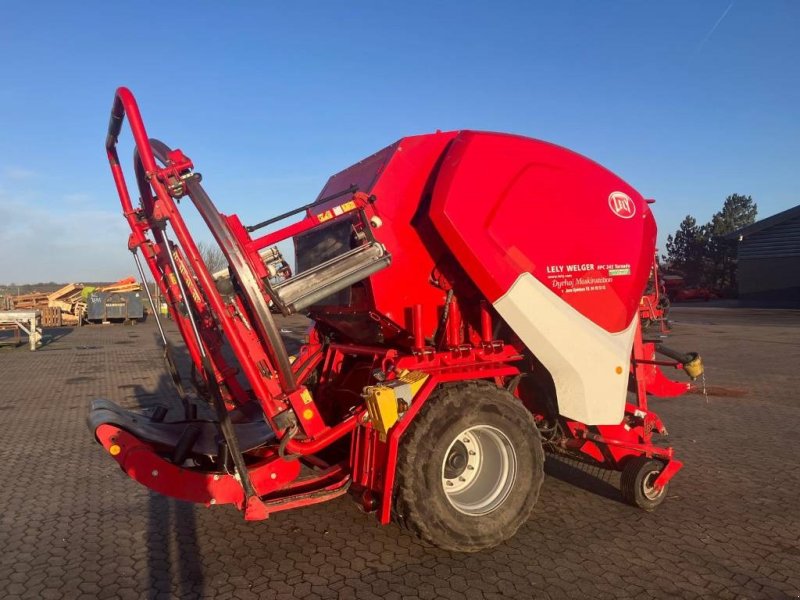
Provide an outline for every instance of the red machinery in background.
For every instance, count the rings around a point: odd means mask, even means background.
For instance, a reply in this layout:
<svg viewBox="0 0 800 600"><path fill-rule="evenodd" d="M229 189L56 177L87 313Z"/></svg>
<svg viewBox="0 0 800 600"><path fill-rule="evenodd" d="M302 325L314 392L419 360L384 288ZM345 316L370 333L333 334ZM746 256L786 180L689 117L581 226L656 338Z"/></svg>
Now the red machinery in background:
<svg viewBox="0 0 800 600"><path fill-rule="evenodd" d="M214 208L188 156L148 137L132 93L121 87L115 97L105 146L131 234L128 247L153 273L197 371L196 391L214 407L214 419L202 419L187 399L184 418L167 422L164 408L147 415L128 411L107 400L96 400L88 418L93 434L129 476L159 493L204 504L235 504L248 520L333 498L349 491L384 524L394 518L433 543L450 550L475 551L508 539L531 514L542 480L545 449L622 472L621 489L626 500L649 511L663 501L669 481L681 467L672 450L652 441L667 430L646 404L655 371L666 364L700 374L697 355L656 362L652 343L642 339L639 308L653 257L656 227L647 203L632 187L602 167L559 146L519 136L465 130L406 137L332 177L315 202L250 227ZM177 206L185 197L196 207L228 261L227 273L209 274ZM307 341L294 360L289 357L270 308L285 315L305 313L314 321ZM126 116L135 142L134 169L140 202L134 207L117 154L117 140ZM272 246L292 237L298 266L292 276ZM300 220L265 234L253 233L295 215Z"/></svg>
<svg viewBox="0 0 800 600"><path fill-rule="evenodd" d="M661 333L666 333L670 331L670 327L668 319L670 305L670 301L661 275L657 255L655 254L653 260L651 274L646 287L645 292L641 299L639 311L643 329L647 329L657 323Z"/></svg>

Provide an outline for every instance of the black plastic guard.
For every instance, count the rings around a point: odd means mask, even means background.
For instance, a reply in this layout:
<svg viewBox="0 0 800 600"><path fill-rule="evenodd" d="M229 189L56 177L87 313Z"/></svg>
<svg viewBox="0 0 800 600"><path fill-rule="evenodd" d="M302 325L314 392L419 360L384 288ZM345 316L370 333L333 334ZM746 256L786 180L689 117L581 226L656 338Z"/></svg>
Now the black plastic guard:
<svg viewBox="0 0 800 600"><path fill-rule="evenodd" d="M216 422L201 420L169 422L161 422L153 421L146 415L125 409L111 401L103 399L97 399L92 402L86 422L93 434L100 425L109 424L124 430L145 442L161 449L171 451L175 449L190 424L199 428L200 432L188 453L213 457L218 456L220 443L223 438ZM275 441L276 436L261 415L260 419L233 425L242 452L246 452Z"/></svg>

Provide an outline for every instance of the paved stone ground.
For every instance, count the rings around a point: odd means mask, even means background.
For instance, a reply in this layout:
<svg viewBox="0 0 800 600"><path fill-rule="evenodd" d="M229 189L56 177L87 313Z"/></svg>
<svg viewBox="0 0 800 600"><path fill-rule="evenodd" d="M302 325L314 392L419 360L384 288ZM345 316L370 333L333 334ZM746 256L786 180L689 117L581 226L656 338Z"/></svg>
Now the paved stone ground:
<svg viewBox="0 0 800 600"><path fill-rule="evenodd" d="M797 450L800 410L800 312L690 307L674 309L674 347L699 350L706 359L708 384L718 395L652 401L672 433L672 442L686 465L673 482L668 501L651 515L621 503L616 476L549 459L548 474L533 518L514 539L496 549L472 555L455 555L428 546L393 525L382 527L346 497L322 505L276 515L262 523L245 523L233 508L205 509L159 497L127 478L92 440L84 422L90 400L103 396L134 407L174 401L170 382L164 375L153 324L53 330L56 338L35 353L26 349L0 350L0 478L4 489L0 494L0 598L237 598L241 599L404 598L773 598L800 597L800 454ZM283 325L299 334L303 323L296 319Z"/></svg>

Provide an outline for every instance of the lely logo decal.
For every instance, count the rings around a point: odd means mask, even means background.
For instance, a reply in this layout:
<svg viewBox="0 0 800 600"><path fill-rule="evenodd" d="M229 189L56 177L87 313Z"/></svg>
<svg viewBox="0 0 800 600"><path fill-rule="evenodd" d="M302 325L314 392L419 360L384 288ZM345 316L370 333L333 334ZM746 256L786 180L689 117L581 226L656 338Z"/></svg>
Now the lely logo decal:
<svg viewBox="0 0 800 600"><path fill-rule="evenodd" d="M609 196L608 200L609 206L612 212L619 217L625 219L630 219L636 214L636 207L634 202L627 194L617 191L613 191Z"/></svg>

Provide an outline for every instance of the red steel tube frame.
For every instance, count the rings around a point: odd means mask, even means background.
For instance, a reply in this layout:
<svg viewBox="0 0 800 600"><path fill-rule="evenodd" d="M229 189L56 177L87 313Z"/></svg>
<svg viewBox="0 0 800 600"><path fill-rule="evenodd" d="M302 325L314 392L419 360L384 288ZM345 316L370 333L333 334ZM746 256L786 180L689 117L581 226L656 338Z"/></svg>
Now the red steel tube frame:
<svg viewBox="0 0 800 600"><path fill-rule="evenodd" d="M159 169L135 98L127 88L119 87L116 92L106 142L106 149L116 187L120 197L124 214L132 230L130 249L145 248L143 254L152 272L157 276L160 271L152 245L145 235L148 226L139 219L141 213L133 207L116 148L119 134L126 115L138 153L149 182L156 195L154 212L169 220L192 268L204 291L211 310L215 313L236 356L252 356L252 350L231 324L227 310L182 218L163 182L158 179ZM302 455L315 453L352 430L358 422L352 417L319 433L314 439L288 441L285 448L288 452ZM274 380L263 378L254 360L239 360L240 364L257 397L270 398L282 395ZM193 333L179 315L175 314L175 320L179 325L193 361L199 365L206 350L198 345ZM234 231L240 246L261 247L278 240L272 234L261 238L254 243L251 239L244 240ZM294 229L291 225L279 233L291 236L294 231L308 229L315 224L314 215L310 215ZM270 403L261 402L266 414L274 428L275 411ZM166 297L174 298L175 293L170 291L160 278L156 277L157 283ZM269 353L261 347L266 361ZM275 366L269 362L268 367L275 372ZM365 201L358 197L357 206Z"/></svg>
<svg viewBox="0 0 800 600"><path fill-rule="evenodd" d="M418 350L425 346L425 340L423 330L422 314L423 308L421 304L418 303L412 306L412 322L414 342L414 348Z"/></svg>
<svg viewBox="0 0 800 600"><path fill-rule="evenodd" d="M237 356L249 356L249 349L228 321L226 308L179 213L175 208L171 197L162 183L154 176L158 169L146 130L134 97L128 89L122 87L117 90L113 106L106 147L115 183L123 205L124 213L132 230L136 247L149 243L144 233L146 227L137 218L139 212L134 210L116 150L117 139L124 117L127 116L140 159L163 210L167 211L166 216L170 221L182 246L188 255L188 259L204 290L213 311L217 314L232 348ZM275 395L275 390L269 390L253 361L240 361L247 377L259 397L270 397ZM198 347L193 334L189 331L182 331L191 355L196 364L200 364L204 351ZM160 272L158 265L146 256L148 264L155 275ZM161 280L157 277L160 287L166 296L168 292ZM176 314L176 322L181 322Z"/></svg>

